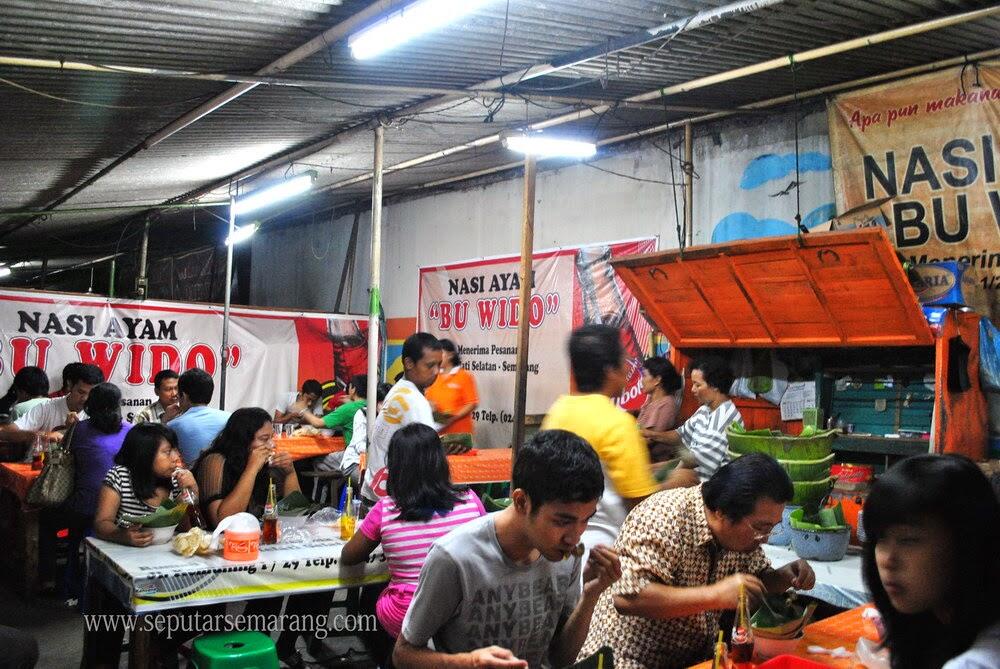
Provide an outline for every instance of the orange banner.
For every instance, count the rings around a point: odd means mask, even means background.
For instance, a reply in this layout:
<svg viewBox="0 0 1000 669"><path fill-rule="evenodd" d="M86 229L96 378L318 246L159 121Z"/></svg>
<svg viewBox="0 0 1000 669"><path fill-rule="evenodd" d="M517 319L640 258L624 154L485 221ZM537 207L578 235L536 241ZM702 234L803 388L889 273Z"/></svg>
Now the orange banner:
<svg viewBox="0 0 1000 669"><path fill-rule="evenodd" d="M829 107L830 137L838 210L842 212L889 197L882 208L889 220L885 221L899 251L915 263L953 260L969 264L963 284L965 301L978 311L1000 318L1000 146L1000 61L991 61L943 71L837 96Z"/></svg>

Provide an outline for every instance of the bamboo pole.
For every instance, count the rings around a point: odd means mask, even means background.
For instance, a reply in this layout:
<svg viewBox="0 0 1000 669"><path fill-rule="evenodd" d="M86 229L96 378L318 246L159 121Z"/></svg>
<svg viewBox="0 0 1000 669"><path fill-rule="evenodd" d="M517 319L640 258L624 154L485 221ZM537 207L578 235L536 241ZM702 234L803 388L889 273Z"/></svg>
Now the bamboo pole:
<svg viewBox="0 0 1000 669"><path fill-rule="evenodd" d="M371 224L370 298L368 328L368 367L366 413L368 442L370 445L375 426L378 381L379 343L380 282L381 243L382 195L383 188L382 171L383 166L384 128L383 123L377 123L374 129L374 143Z"/></svg>
<svg viewBox="0 0 1000 669"><path fill-rule="evenodd" d="M226 380L229 361L228 340L230 320L231 291L234 245L232 241L235 229L236 209L235 211L236 197L232 194L230 201L228 232L227 256L224 295L223 329L220 356L221 362L219 397L219 410L225 410Z"/></svg>
<svg viewBox="0 0 1000 669"><path fill-rule="evenodd" d="M535 156L528 154L524 162L524 190L521 251L518 335L512 444L514 462L524 440L525 426L528 360L530 327L530 302L533 280L533 241L535 194L537 165Z"/></svg>
<svg viewBox="0 0 1000 669"><path fill-rule="evenodd" d="M684 198L685 196L684 215L685 237L686 241L685 246L689 247L693 245L693 132L691 123L686 123L684 127L684 149L685 163L684 167L685 181Z"/></svg>

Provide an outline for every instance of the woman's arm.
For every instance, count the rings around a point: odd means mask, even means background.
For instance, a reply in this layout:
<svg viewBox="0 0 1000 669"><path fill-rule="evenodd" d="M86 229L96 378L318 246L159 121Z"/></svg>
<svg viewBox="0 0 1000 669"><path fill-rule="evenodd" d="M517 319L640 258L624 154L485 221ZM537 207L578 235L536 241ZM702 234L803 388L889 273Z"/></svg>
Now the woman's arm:
<svg viewBox="0 0 1000 669"><path fill-rule="evenodd" d="M207 505L208 521L213 526L217 526L225 517L246 511L250 504L256 478L261 468L266 465L270 450L266 447L257 447L251 453L246 466L236 484L230 492L220 499L213 501ZM209 480L216 481L218 485L206 485L202 486L207 491L221 489L222 472L225 461L223 457L217 456L206 459L204 476Z"/></svg>
<svg viewBox="0 0 1000 669"><path fill-rule="evenodd" d="M126 545L137 546L146 546L151 544L153 533L141 528L123 528L117 525L116 520L121 499L119 494L114 490L106 485L102 485L99 493L94 522L94 531L98 538Z"/></svg>

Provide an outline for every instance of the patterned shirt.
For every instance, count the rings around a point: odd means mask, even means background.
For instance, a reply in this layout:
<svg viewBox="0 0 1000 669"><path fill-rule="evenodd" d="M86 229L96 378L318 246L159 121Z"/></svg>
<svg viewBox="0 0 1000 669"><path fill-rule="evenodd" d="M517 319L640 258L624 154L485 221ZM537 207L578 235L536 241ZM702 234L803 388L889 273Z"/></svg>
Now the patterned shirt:
<svg viewBox="0 0 1000 669"><path fill-rule="evenodd" d="M136 414L133 420L133 424L136 425L143 423L158 423L162 422L162 417L165 412L165 408L158 399L144 408Z"/></svg>
<svg viewBox="0 0 1000 669"><path fill-rule="evenodd" d="M613 604L613 595L629 596L638 594L651 582L676 587L696 587L708 585L738 573L757 575L770 569L771 565L759 547L748 553L725 550L716 543L709 527L699 486L660 492L645 500L630 513L615 544L622 566L622 578L602 594L596 607L588 635L580 654L581 659L608 644L614 649L616 667L623 669L670 669L689 666L709 658L714 636L718 630L720 611L707 611L690 616L668 619L653 619L619 614Z"/></svg>
<svg viewBox="0 0 1000 669"><path fill-rule="evenodd" d="M702 405L677 431L685 447L691 451L698 463L696 470L702 482L706 481L721 467L729 461L726 428L733 423L743 426L742 416L731 400L721 403L713 412L707 405Z"/></svg>

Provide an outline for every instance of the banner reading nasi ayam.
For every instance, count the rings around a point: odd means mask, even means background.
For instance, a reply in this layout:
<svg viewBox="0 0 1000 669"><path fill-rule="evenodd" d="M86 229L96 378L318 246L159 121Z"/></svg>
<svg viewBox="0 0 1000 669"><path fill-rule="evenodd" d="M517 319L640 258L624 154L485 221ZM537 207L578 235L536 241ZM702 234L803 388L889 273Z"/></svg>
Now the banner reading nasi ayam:
<svg viewBox="0 0 1000 669"><path fill-rule="evenodd" d="M533 255L533 283L527 316L531 327L529 351L526 414L543 415L558 396L570 390L570 373L566 346L572 329L585 323L605 323L619 328L630 366L629 382L619 403L629 409L638 408L645 398L639 390L642 360L650 348L651 327L639 311L638 303L607 263L611 257L650 252L656 249L656 239L641 240L538 252ZM418 329L455 342L465 367L475 378L480 403L474 414L477 448L509 447L512 432L518 325L521 312L519 304L519 256L506 256L420 268Z"/></svg>
<svg viewBox="0 0 1000 669"><path fill-rule="evenodd" d="M1000 61L990 61L943 71L837 96L829 107L830 133L838 209L841 213L870 202L891 198L883 207L898 250L914 263L953 260L968 263L964 292L967 303L978 311L1000 318L1000 193L998 143L1000 136Z"/></svg>
<svg viewBox="0 0 1000 669"><path fill-rule="evenodd" d="M71 362L95 363L122 392L123 416L127 420L156 398L151 385L156 374L167 367L179 372L198 366L213 376L217 387L211 406L218 406L221 364L222 307L172 302L118 300L90 296L0 289L0 387L8 389L15 373L28 364L41 367L49 375L51 392L60 389L62 367ZM238 308L231 310L226 397L226 410L256 406L271 412L307 378L348 380L353 374L366 372L367 322L351 316Z"/></svg>

